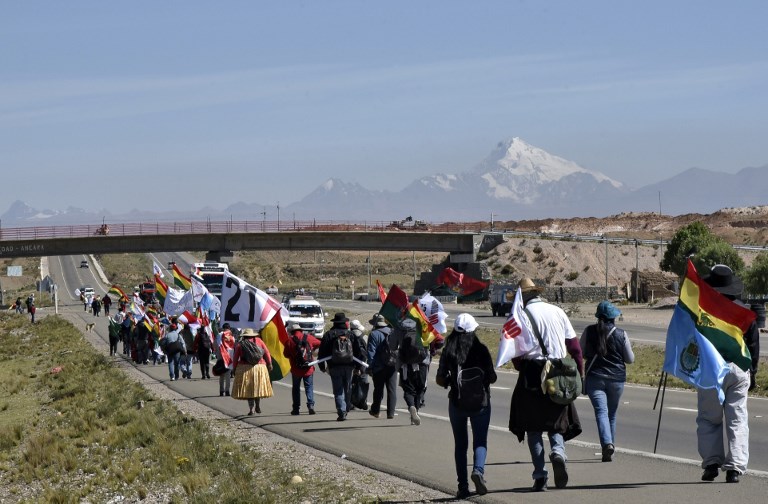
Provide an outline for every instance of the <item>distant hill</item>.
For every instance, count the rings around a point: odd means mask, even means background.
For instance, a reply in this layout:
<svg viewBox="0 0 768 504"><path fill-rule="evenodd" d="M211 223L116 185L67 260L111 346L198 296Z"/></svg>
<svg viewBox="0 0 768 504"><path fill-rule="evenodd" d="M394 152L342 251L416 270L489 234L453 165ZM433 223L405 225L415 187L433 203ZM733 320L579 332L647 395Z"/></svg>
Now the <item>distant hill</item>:
<svg viewBox="0 0 768 504"><path fill-rule="evenodd" d="M499 142L486 158L467 171L456 174L437 174L417 179L400 191L371 190L360 185L331 178L299 200L280 208L281 220L313 220L380 221L399 220L409 216L431 222L491 220L493 215L524 219L583 217L603 217L630 212L656 212L660 210L668 216L693 213L708 214L723 208L756 206L768 203L768 165L756 168L745 168L734 174L691 168L670 178L635 190L630 190L621 182L535 147L517 137L505 142ZM133 211L122 214L113 214L106 210L86 210L73 207L63 210L38 210L16 200L0 218L4 227L99 223L103 220L119 222L218 220L262 220L266 206L253 202L237 202L223 209L205 208L169 212Z"/></svg>

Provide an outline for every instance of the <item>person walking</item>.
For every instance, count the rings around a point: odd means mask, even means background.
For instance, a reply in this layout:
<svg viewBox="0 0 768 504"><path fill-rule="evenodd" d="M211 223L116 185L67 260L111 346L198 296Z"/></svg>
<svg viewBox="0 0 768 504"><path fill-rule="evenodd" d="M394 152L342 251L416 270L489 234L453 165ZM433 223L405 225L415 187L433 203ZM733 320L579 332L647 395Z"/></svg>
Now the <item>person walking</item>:
<svg viewBox="0 0 768 504"><path fill-rule="evenodd" d="M622 314L610 301L605 300L599 303L595 314L598 323L587 326L581 336L580 343L585 364L585 389L581 392L588 395L594 410L602 452L602 462L611 462L615 450L615 441L617 412L626 379L626 364L634 363L634 356L627 332L615 325L615 319Z"/></svg>
<svg viewBox="0 0 768 504"><path fill-rule="evenodd" d="M212 345L211 339L204 326L201 325L197 330L193 344L193 350L197 356L200 365L201 375L201 379L210 379L210 360Z"/></svg>
<svg viewBox="0 0 768 504"><path fill-rule="evenodd" d="M187 352L184 340L180 333L177 322L172 320L168 331L162 341L162 346L163 350L166 355L168 364L170 380L175 381L179 379L180 363L181 356Z"/></svg>
<svg viewBox="0 0 768 504"><path fill-rule="evenodd" d="M184 324L180 333L185 342L185 346L190 351L181 356L180 365L183 378L190 379L192 378L192 361L193 353L192 349L194 345L194 335L189 325L190 324Z"/></svg>
<svg viewBox="0 0 768 504"><path fill-rule="evenodd" d="M697 430L698 450L702 460L703 473L701 477L702 481L715 481L721 468L726 471L726 483L739 483L741 475L746 472L749 458L749 434L747 402L748 391L754 389L759 357L759 331L754 319L743 336L744 343L751 356L751 366L747 370L726 358L730 370L723 380L724 403L720 403L716 389L697 389ZM744 308L749 308L740 299L743 289L743 284L728 265L719 264L712 267L708 275L702 278L705 282L727 298L729 302ZM725 423L726 443L722 437Z"/></svg>
<svg viewBox="0 0 768 504"><path fill-rule="evenodd" d="M230 396L230 387L234 358L235 339L231 331L230 324L224 323L222 327L222 331L217 335L215 349L217 360L221 359L225 365L225 369L219 376L219 380L220 396Z"/></svg>
<svg viewBox="0 0 768 504"><path fill-rule="evenodd" d="M401 334L396 336L400 341L398 357L400 377L399 383L403 391L403 397L409 410L411 425L420 425L421 419L418 412L421 407L426 389L427 373L430 360L428 348L424 347L418 334L416 322L412 319L406 318L401 321L399 327L394 331Z"/></svg>
<svg viewBox="0 0 768 504"><path fill-rule="evenodd" d="M331 380L337 414L337 421L345 421L351 396L351 379L354 367L354 357L360 359L365 358L361 355L355 355L356 345L353 345L352 336L348 328L349 320L343 311L335 314L332 320L332 327L323 336L317 357L323 361L319 363L320 370L324 372L328 370Z"/></svg>
<svg viewBox="0 0 768 504"><path fill-rule="evenodd" d="M101 308L101 303L99 297L96 295L94 295L91 302L91 307L93 316L99 317L100 312Z"/></svg>
<svg viewBox="0 0 768 504"><path fill-rule="evenodd" d="M109 317L110 313L110 307L112 303L112 301L109 295L105 294L102 298L101 302L102 302L103 307L105 316Z"/></svg>
<svg viewBox="0 0 768 504"><path fill-rule="evenodd" d="M34 324L35 322L36 306L33 301L29 306L28 310L30 314L31 318L31 323Z"/></svg>
<svg viewBox="0 0 768 504"><path fill-rule="evenodd" d="M543 433L547 432L550 444L550 461L552 465L556 488L564 488L568 485L567 458L565 450L565 442L581 433L580 421L574 404L563 405L555 403L542 391L541 382L542 371L548 359L565 358L568 354L575 360L579 373L583 375L583 366L581 350L577 336L565 312L560 308L543 300L540 296L541 290L531 279L525 278L519 282L526 313L541 342L526 354L511 360L519 375L512 397L509 427L521 443L526 437L534 468L533 474L534 484L531 490L537 492L547 490L548 472L545 466L545 453Z"/></svg>
<svg viewBox="0 0 768 504"><path fill-rule="evenodd" d="M241 334L241 340L235 345L234 360L234 382L232 392L232 398L240 400L247 400L249 407L248 415L253 415L254 412L261 414L260 401L263 398L273 397L273 390L269 376L269 372L272 368L272 361L270 353L263 341L258 337L258 333L253 328L245 328Z"/></svg>
<svg viewBox="0 0 768 504"><path fill-rule="evenodd" d="M453 331L447 337L441 355L436 376L437 385L449 389L449 416L455 444L454 456L458 485L457 498L464 499L470 496L467 474L468 419L472 428L473 444L473 466L471 476L477 495L487 494L487 487L484 475L484 470L487 453L487 437L491 415L490 384L496 381L497 377L489 350L477 337L474 331L479 326L474 317L466 313L460 313L455 320Z"/></svg>
<svg viewBox="0 0 768 504"><path fill-rule="evenodd" d="M369 367L367 371L372 376L373 388L372 401L369 408L369 414L375 418L379 418L385 388L387 393L386 412L388 420L394 418L397 401L398 354L399 344L395 341L392 329L382 315L376 313L369 321L373 328L368 337L367 350Z"/></svg>
<svg viewBox="0 0 768 504"><path fill-rule="evenodd" d="M308 413L313 416L315 412L314 389L313 385L315 365L308 365L313 359L314 352L320 345L320 341L309 333L304 333L298 323L291 323L287 329L290 336L286 342L283 352L284 356L289 359L292 378L292 406L291 415L300 415L301 384L303 383L306 397Z"/></svg>
<svg viewBox="0 0 768 504"><path fill-rule="evenodd" d="M351 391L351 400L347 404L348 411L358 408L364 410L368 410L367 397L368 397L369 383L367 371L367 366L356 362L353 371ZM367 339L364 326L356 319L350 322L350 331L352 335L352 340L354 348L354 354L362 356L361 361L367 363L367 350L366 352Z"/></svg>

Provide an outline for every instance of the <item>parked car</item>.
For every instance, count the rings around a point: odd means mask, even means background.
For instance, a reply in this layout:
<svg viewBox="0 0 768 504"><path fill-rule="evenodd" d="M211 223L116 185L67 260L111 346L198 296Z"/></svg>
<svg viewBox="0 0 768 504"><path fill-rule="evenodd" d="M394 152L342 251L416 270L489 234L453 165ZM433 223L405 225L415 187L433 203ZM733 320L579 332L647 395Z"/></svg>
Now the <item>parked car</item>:
<svg viewBox="0 0 768 504"><path fill-rule="evenodd" d="M82 260L80 263L80 268L89 268L89 264L87 260Z"/></svg>

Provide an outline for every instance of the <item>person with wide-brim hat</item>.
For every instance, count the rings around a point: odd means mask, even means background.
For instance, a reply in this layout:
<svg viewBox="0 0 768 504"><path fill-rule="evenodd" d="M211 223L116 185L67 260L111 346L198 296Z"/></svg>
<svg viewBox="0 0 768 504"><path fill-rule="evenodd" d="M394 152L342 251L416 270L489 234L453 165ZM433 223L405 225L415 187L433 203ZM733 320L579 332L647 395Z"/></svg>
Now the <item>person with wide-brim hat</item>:
<svg viewBox="0 0 768 504"><path fill-rule="evenodd" d="M541 373L545 362L549 359L557 359L569 356L576 362L579 372L583 375L582 356L578 338L568 317L561 308L542 299L539 294L544 290L528 278L523 278L519 283L526 314L532 325L539 331L543 345L538 342L528 353L512 360L513 364L520 374L513 392L510 413L509 427L521 443L526 437L534 469L532 475L534 484L531 490L537 492L547 490L548 472L546 468L543 432L547 433L550 443L549 459L552 465L556 488L566 488L569 478L566 466L565 442L581 433L581 427L575 404L562 405L551 401L547 395L541 393L541 388L526 386L531 383L541 383Z"/></svg>
<svg viewBox="0 0 768 504"><path fill-rule="evenodd" d="M260 399L271 397L273 393L269 372L272 368L272 360L268 349L264 342L258 337L259 333L251 328L245 328L241 334L241 341L235 345L234 360L234 380L231 396L236 399L248 401L249 409L248 415L255 413L261 413L260 404ZM261 349L263 356L256 364L250 364L245 359L242 340L252 342Z"/></svg>
<svg viewBox="0 0 768 504"><path fill-rule="evenodd" d="M369 408L369 414L375 418L379 418L382 402L386 390L386 411L387 419L394 419L395 411L397 404L397 394L398 362L397 347L399 343L394 338L393 329L381 314L375 313L368 322L373 328L369 334L366 349L369 366L367 372L371 375L373 384L372 401Z"/></svg>
<svg viewBox="0 0 768 504"><path fill-rule="evenodd" d="M319 367L322 372L328 372L331 379L335 405L338 414L337 421L345 421L350 404L352 376L355 365L353 357L365 361L365 356L360 353L358 346L353 344L353 337L349 327L349 320L343 312L337 312L331 320L332 327L324 333L318 353Z"/></svg>
<svg viewBox="0 0 768 504"><path fill-rule="evenodd" d="M754 388L759 356L759 334L757 325L754 320L743 334L744 343L751 355L751 365L749 369L743 369L723 354L730 369L723 380L722 391L724 395L724 402L719 401L717 389L697 389L697 434L698 450L702 460L701 466L704 470L701 477L702 481L714 481L722 468L726 473L726 483L738 483L741 475L746 472L749 458L749 435L747 402L748 391ZM744 308L749 308L739 299L743 290L743 282L736 276L731 268L724 264L716 264L702 277L703 281L728 299L725 303L731 302ZM723 430L725 430L728 442L723 441ZM727 427L723 429L723 422Z"/></svg>

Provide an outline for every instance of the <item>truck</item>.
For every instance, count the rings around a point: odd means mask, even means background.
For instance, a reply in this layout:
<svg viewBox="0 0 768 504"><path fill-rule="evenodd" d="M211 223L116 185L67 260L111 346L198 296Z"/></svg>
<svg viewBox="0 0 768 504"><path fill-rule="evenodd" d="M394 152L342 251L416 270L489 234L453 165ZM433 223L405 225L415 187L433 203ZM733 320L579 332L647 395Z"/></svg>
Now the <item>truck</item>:
<svg viewBox="0 0 768 504"><path fill-rule="evenodd" d="M517 289L517 284L501 284L491 283L489 293L489 298L491 310L493 316L506 316L510 313Z"/></svg>
<svg viewBox="0 0 768 504"><path fill-rule="evenodd" d="M220 299L221 298L224 275L224 273L229 271L227 263L221 263L210 261L206 261L202 263L195 263L192 265L191 274L197 277L210 293Z"/></svg>
<svg viewBox="0 0 768 504"><path fill-rule="evenodd" d="M317 300L311 296L290 294L284 297L283 304L289 313L289 317L285 322L286 326L295 323L299 324L303 332L321 338L324 332L326 314Z"/></svg>

